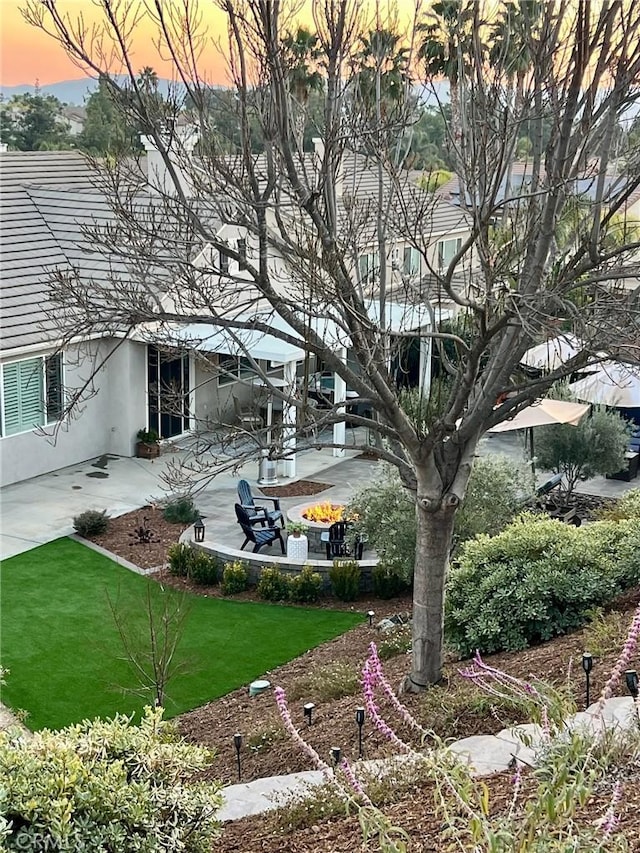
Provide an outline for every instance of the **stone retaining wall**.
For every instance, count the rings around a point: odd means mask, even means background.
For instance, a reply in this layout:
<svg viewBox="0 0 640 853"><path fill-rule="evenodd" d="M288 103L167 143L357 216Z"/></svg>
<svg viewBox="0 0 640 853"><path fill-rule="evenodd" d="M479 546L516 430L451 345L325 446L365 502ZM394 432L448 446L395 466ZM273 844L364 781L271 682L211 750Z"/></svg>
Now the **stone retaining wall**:
<svg viewBox="0 0 640 853"><path fill-rule="evenodd" d="M294 575L300 572L304 565L310 566L314 572L318 572L323 577L323 589L330 590L329 572L333 564L332 561L312 559L308 559L304 563L291 559L279 553L279 546L277 542L272 545L270 550L264 550L258 553L231 548L222 544L206 540L202 543L194 543L193 538L193 528L189 528L180 536L181 541L216 557L224 562L242 561L248 568L250 583L257 584L263 567L276 566L284 573ZM359 560L362 572L361 579L361 591L366 593L372 590L371 572L378 562L378 558Z"/></svg>

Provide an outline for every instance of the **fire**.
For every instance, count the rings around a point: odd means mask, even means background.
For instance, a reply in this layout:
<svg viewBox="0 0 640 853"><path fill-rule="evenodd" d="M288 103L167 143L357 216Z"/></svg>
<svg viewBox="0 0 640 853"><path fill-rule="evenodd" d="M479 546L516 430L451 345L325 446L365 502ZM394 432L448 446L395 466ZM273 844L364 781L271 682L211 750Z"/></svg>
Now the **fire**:
<svg viewBox="0 0 640 853"><path fill-rule="evenodd" d="M344 508L342 505L336 505L328 501L306 508L301 516L306 520L319 523L332 524L338 521L342 520Z"/></svg>

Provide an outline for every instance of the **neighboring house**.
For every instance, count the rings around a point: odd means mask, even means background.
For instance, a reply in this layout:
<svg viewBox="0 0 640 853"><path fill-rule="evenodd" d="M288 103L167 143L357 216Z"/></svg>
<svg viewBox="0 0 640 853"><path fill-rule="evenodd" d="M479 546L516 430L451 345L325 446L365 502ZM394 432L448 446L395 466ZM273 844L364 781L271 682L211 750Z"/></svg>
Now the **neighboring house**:
<svg viewBox="0 0 640 853"><path fill-rule="evenodd" d="M75 137L79 136L82 133L86 119L86 108L72 105L63 107L62 114L68 124L68 132L70 136Z"/></svg>
<svg viewBox="0 0 640 853"><path fill-rule="evenodd" d="M82 281L108 283L112 272L133 277L144 276L144 267L136 268L136 261L95 249L83 228L92 224L115 222L104 197L95 186L91 166L75 151L0 153L2 234L0 374L0 485L11 484L106 453L133 455L137 431L142 427L155 428L165 440L193 429L234 422L234 396L242 403L256 393L245 381L249 373L246 358L202 345L179 345L162 351L142 329L136 340L123 339L115 329L60 349L48 283L55 272L73 269ZM428 241L432 264L437 270L449 261L468 232L465 213L446 202L437 199L430 219ZM392 238L386 260L392 295L419 291L426 274L414 248ZM374 232L370 215L353 245L353 272L360 275L370 296L377 294ZM370 171L358 158L347 159L340 203L343 212L357 203L368 205L367 182L372 186ZM220 222L210 223L219 238L251 258L251 241L237 228ZM68 396L84 386L95 364L102 365L94 383L84 389L79 416L61 419ZM241 280L246 274L241 263L221 252L212 259L222 274ZM155 151L149 150L145 169L150 181L165 181ZM177 273L166 288L164 299L180 298L175 282L180 281ZM275 255L270 261L278 270L278 279L287 282L286 265ZM265 371L283 370L266 356L256 358ZM425 352L417 348L412 358L424 364ZM153 205L153 194L145 196L142 205ZM404 363L398 368L409 378L410 370ZM198 246L204 257L213 250Z"/></svg>

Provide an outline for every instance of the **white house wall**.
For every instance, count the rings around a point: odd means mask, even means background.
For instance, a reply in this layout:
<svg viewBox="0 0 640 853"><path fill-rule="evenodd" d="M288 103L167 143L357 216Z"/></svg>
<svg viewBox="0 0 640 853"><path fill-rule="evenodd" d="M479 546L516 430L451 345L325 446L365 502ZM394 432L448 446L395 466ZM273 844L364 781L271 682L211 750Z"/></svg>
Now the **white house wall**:
<svg viewBox="0 0 640 853"><path fill-rule="evenodd" d="M131 456L134 450L135 434L146 422L146 351L143 345L125 342L114 354L96 378L98 393L86 401L80 414L59 431L54 441L34 430L0 438L0 485L5 486L91 459L106 453ZM77 347L70 347L64 358L64 383L67 388L77 387L87 376L90 369L86 358ZM95 344L100 356L113 349L113 341L103 341ZM43 351L25 357L47 353ZM15 360L8 357L2 361Z"/></svg>

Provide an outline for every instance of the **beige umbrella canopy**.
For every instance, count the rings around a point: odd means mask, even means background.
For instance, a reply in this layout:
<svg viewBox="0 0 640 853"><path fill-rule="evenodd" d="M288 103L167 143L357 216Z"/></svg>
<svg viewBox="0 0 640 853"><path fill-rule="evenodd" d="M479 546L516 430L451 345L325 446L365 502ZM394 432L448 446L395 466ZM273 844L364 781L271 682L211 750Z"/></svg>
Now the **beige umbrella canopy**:
<svg viewBox="0 0 640 853"><path fill-rule="evenodd" d="M546 398L542 398L521 411L512 418L502 422L491 428L489 432L496 433L557 424L566 424L577 426L582 418L590 409L590 405Z"/></svg>
<svg viewBox="0 0 640 853"><path fill-rule="evenodd" d="M534 466L534 445L533 428L558 424L577 426L590 408L589 404L571 402L546 398L541 398L521 411L512 418L504 421L491 428L488 432L493 433L499 433L517 430L528 430L529 446L532 462Z"/></svg>

